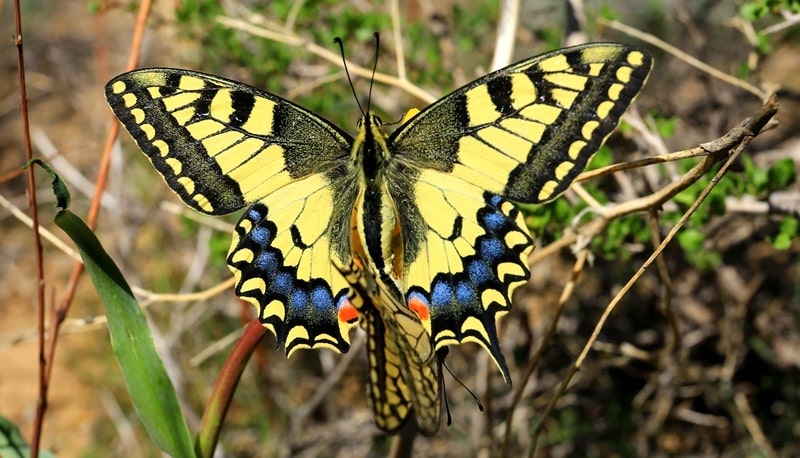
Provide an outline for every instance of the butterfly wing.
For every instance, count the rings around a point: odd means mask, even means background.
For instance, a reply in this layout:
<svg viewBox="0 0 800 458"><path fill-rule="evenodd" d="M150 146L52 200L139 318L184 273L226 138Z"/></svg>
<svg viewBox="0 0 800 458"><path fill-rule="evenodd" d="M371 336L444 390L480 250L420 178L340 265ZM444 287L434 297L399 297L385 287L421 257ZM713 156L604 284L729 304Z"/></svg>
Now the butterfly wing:
<svg viewBox="0 0 800 458"><path fill-rule="evenodd" d="M360 299L333 263L350 264L349 217L356 194L355 170L348 160L353 140L329 122L277 96L243 84L210 75L183 70L158 68L139 70L116 77L106 85L106 97L116 115L171 188L185 203L201 212L218 215L232 212L256 203L238 222L228 261L237 281L236 293L257 307L260 320L275 333L279 344L285 343L288 354L297 348L322 346L345 352L349 347L348 328L357 320L354 306Z"/></svg>
<svg viewBox="0 0 800 458"><path fill-rule="evenodd" d="M553 199L566 189L613 130L642 87L652 66L651 58L641 51L621 44L599 43L563 49L529 59L489 74L446 96L422 111L390 136L396 160L421 168L429 168L454 175L481 188L518 202L535 203Z"/></svg>
<svg viewBox="0 0 800 458"><path fill-rule="evenodd" d="M419 170L415 174L405 173L404 177L413 181L413 185L399 183L391 188L402 219L404 254L403 286L408 307L416 313L432 338L434 350L468 341L477 343L489 351L506 380L510 383L507 367L500 348L495 327L496 317L509 311L511 292L528 279L527 258L532 248L532 242L519 210L509 201L451 175L431 170Z"/></svg>
<svg viewBox="0 0 800 458"><path fill-rule="evenodd" d="M651 58L639 50L619 44L591 44L561 50L528 59L480 78L434 103L391 134L388 140L394 155L389 170L390 192L401 216L404 259L402 277L407 305L424 319L427 314L435 349L466 341L478 342L490 352L509 383L508 372L496 338L495 317L508 311L513 290L528 279L527 257L532 243L519 211L508 200L533 203L552 199L566 189L611 132L642 87L651 68Z"/></svg>
<svg viewBox="0 0 800 458"><path fill-rule="evenodd" d="M405 424L409 416L413 412L420 430L424 435L433 436L439 428L441 417L441 388L439 372L439 360L432 356L428 361L420 362L415 359L416 351L409 346L404 334L409 331L408 326L418 328L418 333L425 336L427 345L430 345L429 338L415 317L411 316L411 312L403 306L395 305L387 305L386 300L379 304L366 302L360 310L364 318L362 324L367 334L367 346L369 370L368 391L377 426L390 433L397 431Z"/></svg>

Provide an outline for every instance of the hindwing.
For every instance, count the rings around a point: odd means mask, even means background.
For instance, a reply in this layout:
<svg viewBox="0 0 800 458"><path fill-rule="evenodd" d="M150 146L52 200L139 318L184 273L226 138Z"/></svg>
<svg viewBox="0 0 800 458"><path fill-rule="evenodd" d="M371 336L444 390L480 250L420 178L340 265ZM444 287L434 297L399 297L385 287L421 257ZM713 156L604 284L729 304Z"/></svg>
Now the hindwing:
<svg viewBox="0 0 800 458"><path fill-rule="evenodd" d="M392 189L400 215L404 248L403 271L403 286L408 307L415 311L431 336L435 351L449 345L470 341L477 343L489 351L508 384L510 380L507 367L499 345L495 326L496 318L510 310L512 290L527 281L529 274L527 258L532 249L532 241L519 211L511 202L451 175L426 169L413 175L413 194L405 192L402 182Z"/></svg>
<svg viewBox="0 0 800 458"><path fill-rule="evenodd" d="M414 415L420 431L430 437L437 432L441 421L441 390L440 361L431 351L430 337L414 314L406 307L399 295L386 295L384 291L370 301L366 301L359 309L362 319L362 326L367 334L367 346L369 373L368 391L377 426L388 432L395 432L403 426L410 415ZM429 356L424 360L419 359L421 352ZM408 342L418 342L415 347Z"/></svg>

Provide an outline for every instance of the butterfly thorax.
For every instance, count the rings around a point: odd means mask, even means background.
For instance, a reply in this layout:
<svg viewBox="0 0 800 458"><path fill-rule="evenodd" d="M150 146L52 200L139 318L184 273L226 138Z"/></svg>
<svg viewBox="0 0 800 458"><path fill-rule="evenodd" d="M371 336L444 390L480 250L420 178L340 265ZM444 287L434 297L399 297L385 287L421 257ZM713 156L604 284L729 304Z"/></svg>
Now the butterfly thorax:
<svg viewBox="0 0 800 458"><path fill-rule="evenodd" d="M394 203L389 193L385 176L386 169L390 155L386 134L382 131L380 119L376 115L369 114L364 116L359 124L359 132L353 144L353 156L359 168L359 192L354 211L357 213L357 233L364 251L366 266L372 270L375 276L385 281L397 280L393 267L395 260L393 249L393 238L398 237L396 229L398 222Z"/></svg>

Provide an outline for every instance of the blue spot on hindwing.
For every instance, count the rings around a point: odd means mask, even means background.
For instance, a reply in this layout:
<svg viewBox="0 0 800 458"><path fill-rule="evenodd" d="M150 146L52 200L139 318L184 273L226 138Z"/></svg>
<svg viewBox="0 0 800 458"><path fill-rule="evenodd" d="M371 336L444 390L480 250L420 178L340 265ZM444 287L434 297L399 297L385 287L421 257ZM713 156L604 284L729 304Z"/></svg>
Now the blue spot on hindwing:
<svg viewBox="0 0 800 458"><path fill-rule="evenodd" d="M498 211L493 211L495 212L488 213L484 215L482 220L483 226L491 232L496 232L502 230L504 226L507 222L507 217Z"/></svg>
<svg viewBox="0 0 800 458"><path fill-rule="evenodd" d="M489 263L495 263L503 255L505 248L499 240L495 238L488 238L480 241L479 248L479 255Z"/></svg>
<svg viewBox="0 0 800 458"><path fill-rule="evenodd" d="M272 232L264 226L258 226L253 228L248 235L248 237L259 245L263 247L267 246L272 240Z"/></svg>
<svg viewBox="0 0 800 458"><path fill-rule="evenodd" d="M456 285L455 292L455 296L458 303L466 305L468 304L472 304L477 298L475 289L471 283L464 281L459 281Z"/></svg>
<svg viewBox="0 0 800 458"><path fill-rule="evenodd" d="M286 272L280 272L275 278L271 285L271 290L286 297L292 292L294 285L294 280L292 275Z"/></svg>
<svg viewBox="0 0 800 458"><path fill-rule="evenodd" d="M275 276L279 267L279 262L275 255L271 252L267 251L262 251L254 261L253 264L255 267L264 273L266 277L271 278Z"/></svg>
<svg viewBox="0 0 800 458"><path fill-rule="evenodd" d="M291 307L296 310L299 309L306 309L309 304L309 296L308 292L302 289L296 289L291 293L290 303Z"/></svg>
<svg viewBox="0 0 800 458"><path fill-rule="evenodd" d="M311 303L315 309L331 309L333 306L333 298L330 290L326 287L320 285L313 288L310 295L311 299Z"/></svg>
<svg viewBox="0 0 800 458"><path fill-rule="evenodd" d="M260 205L253 205L247 212L247 218L256 223L260 221L265 217L266 213L266 208Z"/></svg>
<svg viewBox="0 0 800 458"><path fill-rule="evenodd" d="M479 259L475 259L469 263L467 271L472 282L477 285L481 285L490 281L493 279L493 273L486 263Z"/></svg>
<svg viewBox="0 0 800 458"><path fill-rule="evenodd" d="M433 307L437 307L444 306L451 303L453 299L453 291L452 286L448 283L437 278L432 285L431 298L432 298L431 302Z"/></svg>

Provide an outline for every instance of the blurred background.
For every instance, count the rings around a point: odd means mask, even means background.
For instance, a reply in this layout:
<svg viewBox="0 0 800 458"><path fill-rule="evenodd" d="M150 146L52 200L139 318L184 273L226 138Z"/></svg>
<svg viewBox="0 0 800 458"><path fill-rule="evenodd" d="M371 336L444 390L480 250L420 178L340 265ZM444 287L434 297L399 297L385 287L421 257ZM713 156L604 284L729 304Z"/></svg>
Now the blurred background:
<svg viewBox="0 0 800 458"><path fill-rule="evenodd" d="M500 3L491 1L400 2L395 18L400 21L400 36L392 35L392 10L388 2L270 1L157 1L148 18L139 65L190 68L235 79L279 94L355 133L359 112L342 70L310 50L309 42L336 54L333 37L342 37L350 62L371 68L374 52L373 31L382 32L378 72L397 76L399 51L410 82L436 98L490 71L498 30L513 35L512 62L563 46L566 36L589 41L619 41L639 46L655 55L655 68L634 110L656 141L644 139L638 126L626 123L596 158L593 167L690 148L719 137L761 106L756 96L712 77L659 48L608 26L615 19L661 40L729 75L779 92L781 126L758 137L666 251L663 258L671 287L652 268L616 308L579 372L548 418L540 416L607 304L654 250L647 213L619 218L590 243L594 259L585 268L527 385L523 376L555 314L558 298L572 273L575 256L566 248L533 264L531 282L518 290L513 311L500 322L501 341L516 385L510 390L476 345L452 347L446 364L488 407L482 414L468 393L449 376L445 377L453 423L433 438L418 438L414 450L420 456L495 456L503 438L513 391L524 389L514 417L508 446L512 456L527 452L533 427L545 422L539 450L542 456L588 455L796 456L800 454L800 316L797 164L799 159L800 9L796 1L706 1L592 2L522 1L517 30L499 30ZM253 311L226 288L203 293L231 278L225 260L235 215L219 219L204 218L184 208L123 130L113 154L96 233L141 298L193 432L229 349ZM125 70L139 3L38 0L23 2L24 48L33 149L64 177L73 195L72 211L84 217L90 204L105 140L113 120L102 93L106 81ZM382 456L392 441L375 428L365 395L366 359L362 354L349 359L325 351L301 352L288 361L269 334L244 374L221 436L220 452L227 456ZM86 275L82 276L58 338L41 446L61 456L159 456L135 414L111 350L101 304ZM0 61L0 161L0 410L30 441L38 396L36 269L32 233L13 209L27 213L26 176L15 173L24 162L15 47L7 38ZM694 159L608 176L583 184L600 203L618 203L655 192L695 164ZM552 204L524 210L539 248L561 239L584 204L571 192ZM63 301L75 260L49 240L43 242L47 302L50 307ZM375 83L371 105L384 120L399 120L407 109L427 104L399 86ZM662 238L698 195L710 175L665 205L657 222ZM67 239L51 222L55 210L48 179L37 171L40 222L60 240ZM339 365L347 367L320 404L306 403ZM0 1L0 28L8 38L14 29L12 3ZM369 81L355 77L355 90L364 101Z"/></svg>

